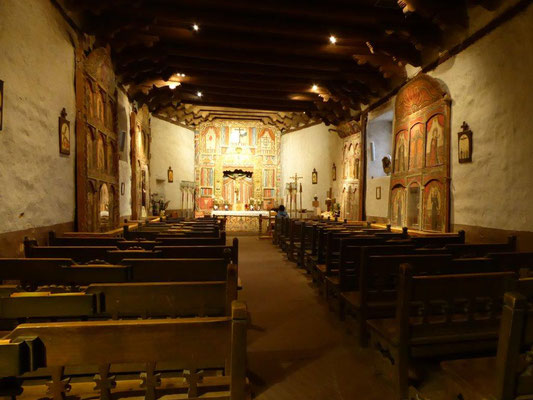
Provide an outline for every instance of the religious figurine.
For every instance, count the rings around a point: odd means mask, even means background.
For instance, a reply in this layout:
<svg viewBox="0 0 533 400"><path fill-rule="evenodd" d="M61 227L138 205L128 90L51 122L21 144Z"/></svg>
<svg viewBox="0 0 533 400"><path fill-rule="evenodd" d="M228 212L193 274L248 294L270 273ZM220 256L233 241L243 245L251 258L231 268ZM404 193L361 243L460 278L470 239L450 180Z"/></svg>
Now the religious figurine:
<svg viewBox="0 0 533 400"><path fill-rule="evenodd" d="M388 175L391 173L392 169L391 157L390 156L386 156L382 158L383 171Z"/></svg>

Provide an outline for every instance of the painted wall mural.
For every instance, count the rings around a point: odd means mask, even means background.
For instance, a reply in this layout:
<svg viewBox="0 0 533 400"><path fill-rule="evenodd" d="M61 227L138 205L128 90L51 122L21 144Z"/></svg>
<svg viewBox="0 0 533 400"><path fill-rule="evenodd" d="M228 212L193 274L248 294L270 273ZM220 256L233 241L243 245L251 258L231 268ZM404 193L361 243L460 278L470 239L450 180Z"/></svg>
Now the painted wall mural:
<svg viewBox="0 0 533 400"><path fill-rule="evenodd" d="M449 230L450 184L450 97L437 80L421 73L399 92L396 102L393 136L393 172L391 176L390 221L392 226L436 232L445 232Z"/></svg>
<svg viewBox="0 0 533 400"><path fill-rule="evenodd" d="M198 209L202 211L210 211L216 203L222 206L226 204L233 210L244 210L252 202L264 209L268 209L274 206L280 196L280 154L281 132L275 128L258 122L226 120L218 121L201 125L195 135L195 177Z"/></svg>

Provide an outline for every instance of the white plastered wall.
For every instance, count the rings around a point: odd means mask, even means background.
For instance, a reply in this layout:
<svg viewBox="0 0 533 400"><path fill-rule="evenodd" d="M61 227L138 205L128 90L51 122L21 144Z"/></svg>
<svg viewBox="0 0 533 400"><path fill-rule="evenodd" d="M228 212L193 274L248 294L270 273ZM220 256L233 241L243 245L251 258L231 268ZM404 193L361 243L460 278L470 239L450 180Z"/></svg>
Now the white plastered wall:
<svg viewBox="0 0 533 400"><path fill-rule="evenodd" d="M391 154L391 140L392 122L393 112L386 112L371 120L367 125L367 158L366 215L370 217L375 217L388 218L388 210L390 183L390 177L383 170L382 159L386 156ZM375 189L380 188L381 197L379 200ZM374 148L374 159L372 160L371 144Z"/></svg>
<svg viewBox="0 0 533 400"><path fill-rule="evenodd" d="M74 221L75 199L75 91L74 84L75 68L74 47L69 27L50 1L22 0L1 0L0 6L0 80L4 81L4 125L0 135L0 232L9 232L70 222ZM66 109L71 125L71 155L67 156L59 154L58 119L62 108Z"/></svg>
<svg viewBox="0 0 533 400"><path fill-rule="evenodd" d="M195 154L194 143L194 132L190 130L169 122L160 119L156 117L152 117L151 131L152 135L150 169L151 193L157 193L157 198L163 197L166 201L170 200L169 209L175 210L181 209L182 205L180 186L180 181L194 181L194 158ZM174 179L172 184L167 181L167 171L170 166L174 173Z"/></svg>
<svg viewBox="0 0 533 400"><path fill-rule="evenodd" d="M309 210L313 209L312 205L314 194L318 195L321 207L325 208L326 193L333 186L332 175L332 168L334 161L337 166L337 173L339 177L342 154L342 141L336 133L330 132L328 127L322 123L305 129L283 135L281 139L281 169L282 173L281 186L282 197L285 203L285 184L294 181L290 179L296 174L304 178L298 181L302 183L303 195L302 207ZM318 184L312 184L312 170L317 169L318 177Z"/></svg>

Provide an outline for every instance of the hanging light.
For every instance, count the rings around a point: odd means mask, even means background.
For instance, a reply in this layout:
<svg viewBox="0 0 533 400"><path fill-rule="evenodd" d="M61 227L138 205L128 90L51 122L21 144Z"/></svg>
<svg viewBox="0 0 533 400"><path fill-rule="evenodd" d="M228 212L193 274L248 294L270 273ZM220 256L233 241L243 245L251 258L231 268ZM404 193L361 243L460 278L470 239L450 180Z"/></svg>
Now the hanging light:
<svg viewBox="0 0 533 400"><path fill-rule="evenodd" d="M330 43L334 45L335 44L337 43L337 38L333 35L332 34L329 38Z"/></svg>
<svg viewBox="0 0 533 400"><path fill-rule="evenodd" d="M197 94L198 97L202 97L203 95L204 94L200 91L198 91Z"/></svg>
<svg viewBox="0 0 533 400"><path fill-rule="evenodd" d="M170 83L169 83L168 87L172 90L176 89L177 87L181 85L181 83L179 82L172 82Z"/></svg>
<svg viewBox="0 0 533 400"><path fill-rule="evenodd" d="M195 23L192 27L194 31L199 31L199 25Z"/></svg>
<svg viewBox="0 0 533 400"><path fill-rule="evenodd" d="M318 86L315 84L313 84L312 89L312 91L316 92L317 90L318 92Z"/></svg>

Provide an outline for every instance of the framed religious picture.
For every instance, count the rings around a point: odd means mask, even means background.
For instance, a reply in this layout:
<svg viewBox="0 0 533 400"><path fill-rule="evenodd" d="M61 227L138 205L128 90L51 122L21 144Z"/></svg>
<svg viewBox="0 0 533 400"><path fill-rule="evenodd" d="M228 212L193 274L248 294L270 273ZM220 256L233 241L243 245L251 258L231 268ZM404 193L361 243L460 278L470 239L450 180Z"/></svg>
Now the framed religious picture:
<svg viewBox="0 0 533 400"><path fill-rule="evenodd" d="M316 169L313 169L312 176L312 184L317 184L318 182L318 175Z"/></svg>
<svg viewBox="0 0 533 400"><path fill-rule="evenodd" d="M336 177L337 173L336 165L337 164L333 163L332 172L332 180L335 181L336 181Z"/></svg>
<svg viewBox="0 0 533 400"><path fill-rule="evenodd" d="M4 83L1 79L0 81L0 132L3 128L3 110L4 98L3 91Z"/></svg>
<svg viewBox="0 0 533 400"><path fill-rule="evenodd" d="M468 125L465 121L462 126L462 131L458 133L458 157L459 163L465 163L472 162L473 140L473 134Z"/></svg>
<svg viewBox="0 0 533 400"><path fill-rule="evenodd" d="M381 188L382 187L378 186L376 188L376 199L379 200L381 199Z"/></svg>
<svg viewBox="0 0 533 400"><path fill-rule="evenodd" d="M173 171L171 167L169 167L167 174L168 181L169 183L173 183L173 179L174 177L173 175Z"/></svg>
<svg viewBox="0 0 533 400"><path fill-rule="evenodd" d="M59 146L60 154L70 155L70 122L66 119L67 115L65 108L63 108L60 115L59 120Z"/></svg>

